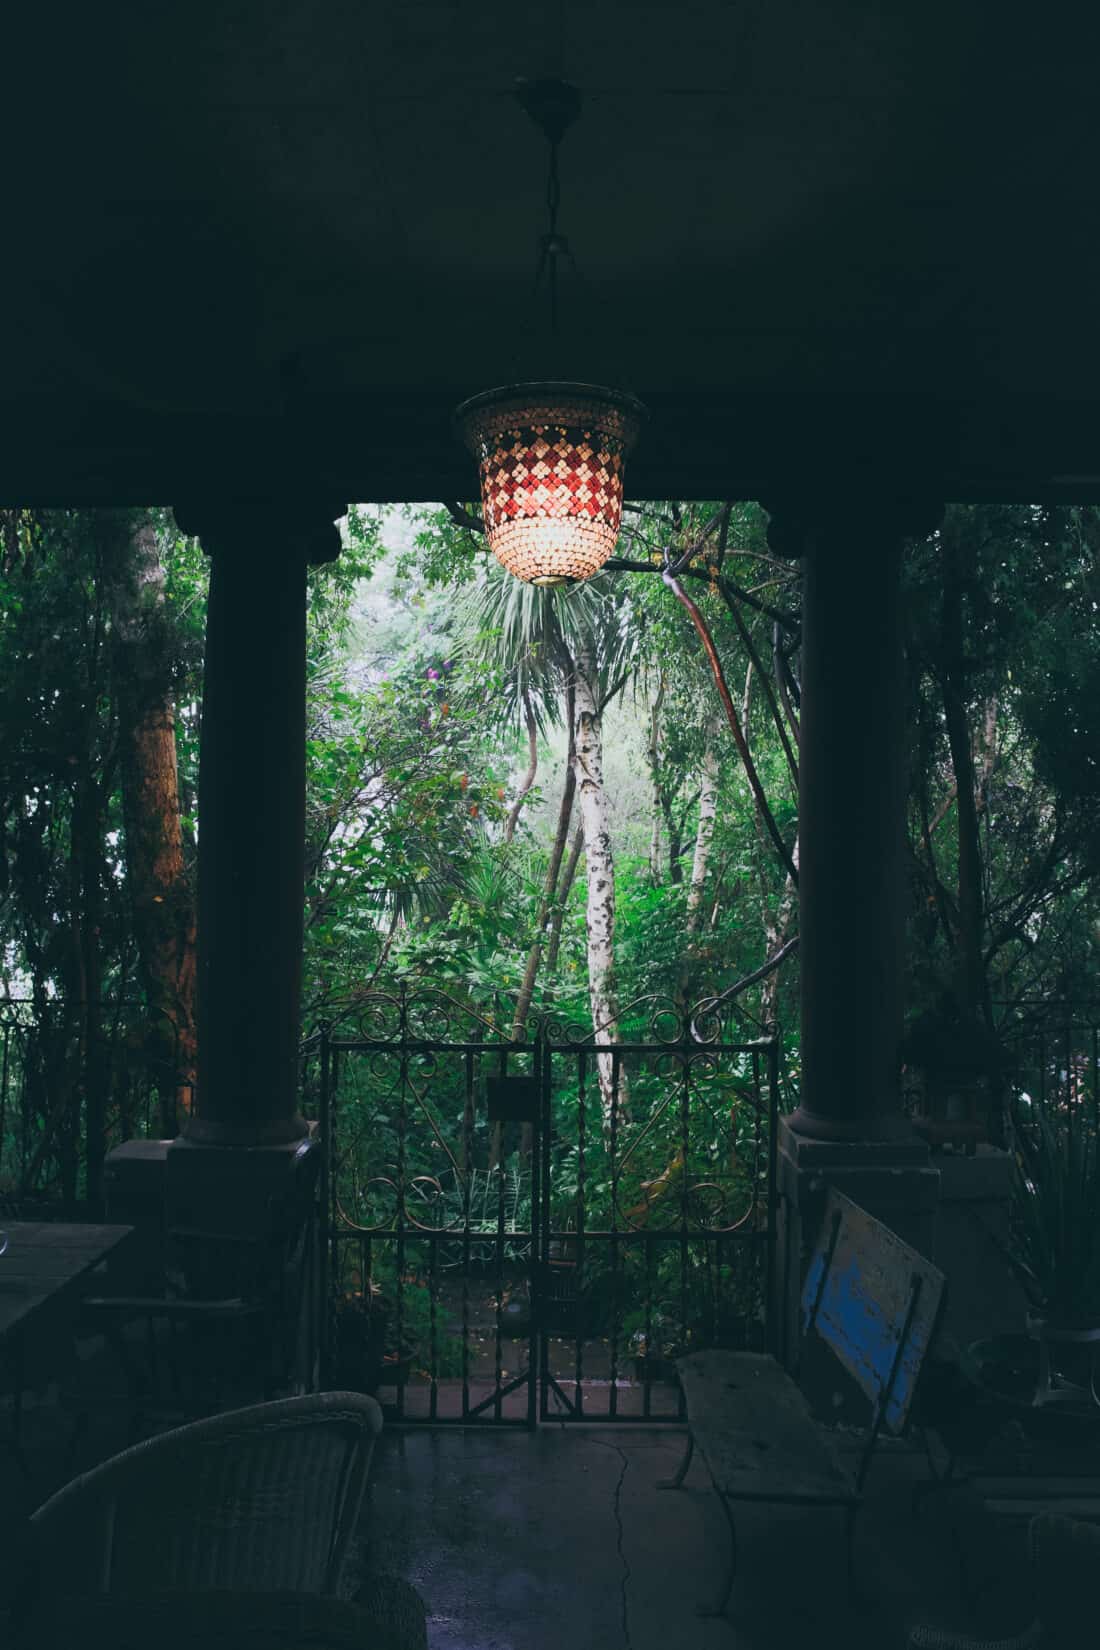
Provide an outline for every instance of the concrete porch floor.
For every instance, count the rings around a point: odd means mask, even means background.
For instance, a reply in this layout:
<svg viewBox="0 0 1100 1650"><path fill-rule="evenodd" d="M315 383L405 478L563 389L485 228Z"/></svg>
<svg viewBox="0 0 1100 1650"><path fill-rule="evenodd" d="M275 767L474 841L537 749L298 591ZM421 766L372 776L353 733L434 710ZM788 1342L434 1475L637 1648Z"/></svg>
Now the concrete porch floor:
<svg viewBox="0 0 1100 1650"><path fill-rule="evenodd" d="M685 1434L672 1428L546 1426L537 1431L388 1428L379 1442L363 1522L360 1561L364 1569L403 1574L416 1585L428 1605L430 1650L778 1650L807 1645L901 1646L909 1620L935 1620L985 1636L1019 1629L1030 1617L1023 1520L995 1520L969 1489L937 1493L913 1517L910 1491L929 1474L922 1454L887 1443L878 1454L857 1528L855 1565L865 1601L854 1609L846 1598L842 1514L833 1510L746 1506L737 1509L739 1575L728 1618L700 1619L696 1608L714 1592L729 1553L729 1531L698 1454L680 1491L657 1490L682 1457ZM972 1601L964 1603L960 1558L964 1557ZM841 1453L855 1454L859 1440L841 1437Z"/></svg>

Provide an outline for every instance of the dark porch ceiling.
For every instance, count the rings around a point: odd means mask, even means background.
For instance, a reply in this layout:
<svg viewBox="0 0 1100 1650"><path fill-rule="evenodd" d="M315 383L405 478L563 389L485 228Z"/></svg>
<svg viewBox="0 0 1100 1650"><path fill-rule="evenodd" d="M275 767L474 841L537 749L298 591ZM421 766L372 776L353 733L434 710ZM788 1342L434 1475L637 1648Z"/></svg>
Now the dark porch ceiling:
<svg viewBox="0 0 1100 1650"><path fill-rule="evenodd" d="M1100 498L1100 242L1097 235L1097 15L1077 7L1069 29L1041 10L867 4L865 0L743 0L652 6L561 0L545 6L232 0L216 7L134 4L56 10L25 3L3 23L0 494L5 502L167 502L206 491L321 490L339 499L469 496L474 474L449 429L449 409L470 392L553 368L531 331L535 242L543 227L544 146L511 95L516 76L562 75L582 88L586 110L562 149L563 220L585 279L566 299L563 374L617 378L648 400L655 414L628 478L634 496L749 495L808 476L813 484L869 475L956 497Z"/></svg>

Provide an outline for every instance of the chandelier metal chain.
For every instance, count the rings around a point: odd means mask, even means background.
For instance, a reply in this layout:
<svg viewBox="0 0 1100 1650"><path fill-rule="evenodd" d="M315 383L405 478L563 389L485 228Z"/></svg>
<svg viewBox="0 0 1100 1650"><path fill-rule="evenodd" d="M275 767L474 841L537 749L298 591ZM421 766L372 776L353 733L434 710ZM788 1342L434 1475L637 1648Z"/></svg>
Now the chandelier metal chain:
<svg viewBox="0 0 1100 1650"><path fill-rule="evenodd" d="M483 517L488 544L502 565L517 578L542 586L569 584L591 577L614 551L621 520L624 462L645 417L645 408L629 393L587 383L543 381L505 386L470 398L455 411L459 432L479 465ZM548 281L551 335L556 337L559 317L558 264L564 256L577 269L569 244L558 228L561 195L559 148L564 131L578 116L581 102L576 89L560 81L522 82L516 91L520 102L548 139L549 157L546 197L549 230L540 240L535 290Z"/></svg>

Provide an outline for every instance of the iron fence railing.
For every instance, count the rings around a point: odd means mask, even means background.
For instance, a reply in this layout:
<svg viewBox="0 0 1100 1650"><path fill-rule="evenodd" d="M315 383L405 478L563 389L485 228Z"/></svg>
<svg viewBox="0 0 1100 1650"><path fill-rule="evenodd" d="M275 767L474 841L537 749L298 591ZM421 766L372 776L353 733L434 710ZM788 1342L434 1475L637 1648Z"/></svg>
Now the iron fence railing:
<svg viewBox="0 0 1100 1650"><path fill-rule="evenodd" d="M302 1095L325 1140L322 1198L328 1224L322 1293L329 1303L325 1362L330 1381L381 1390L405 1421L676 1420L682 1411L670 1360L691 1345L772 1345L778 1042L646 1000L610 1034L546 1020L513 1040L511 1013L477 1009L430 988L371 994L306 1049Z"/></svg>
<svg viewBox="0 0 1100 1650"><path fill-rule="evenodd" d="M997 1028L1003 1049L1009 1137L1022 1131L1031 1139L1038 1133L1040 1116L1058 1131L1074 1130L1083 1137L1100 1138L1100 1004L1054 1002L1037 1000L1013 1004Z"/></svg>

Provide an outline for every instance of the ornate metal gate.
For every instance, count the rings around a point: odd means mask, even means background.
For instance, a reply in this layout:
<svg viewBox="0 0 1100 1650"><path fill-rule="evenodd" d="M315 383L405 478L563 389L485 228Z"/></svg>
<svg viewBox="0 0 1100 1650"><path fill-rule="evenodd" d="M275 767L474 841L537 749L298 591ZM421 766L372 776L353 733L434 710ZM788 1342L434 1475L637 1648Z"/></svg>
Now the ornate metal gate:
<svg viewBox="0 0 1100 1650"><path fill-rule="evenodd" d="M507 1015L487 1017L431 990L366 997L315 1041L317 1110L326 1146L326 1384L371 1390L404 1422L534 1424L537 1420L668 1421L683 1416L671 1360L687 1349L711 1345L770 1347L775 1215L776 1038L733 1041L717 1018L696 1015L686 1026L669 1006L636 1003L614 1041L546 1020L517 1044Z"/></svg>

